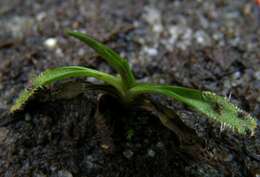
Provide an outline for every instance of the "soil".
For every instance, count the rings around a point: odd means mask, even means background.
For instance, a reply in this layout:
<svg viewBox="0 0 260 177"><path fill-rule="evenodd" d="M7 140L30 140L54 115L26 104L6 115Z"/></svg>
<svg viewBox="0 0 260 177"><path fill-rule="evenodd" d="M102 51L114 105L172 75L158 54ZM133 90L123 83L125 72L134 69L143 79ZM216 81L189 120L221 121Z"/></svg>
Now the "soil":
<svg viewBox="0 0 260 177"><path fill-rule="evenodd" d="M123 1L111 0L107 1L97 0L47 0L41 1L25 0L0 0L0 176L7 177L19 176L46 177L146 177L177 177L182 176L193 177L230 177L256 177L260 175L260 132L259 128L260 108L260 9L254 1L243 0L237 1L220 0L212 1L176 1L133 0ZM86 66L108 72L114 73L93 51L79 42L65 36L63 31L68 28L87 32L102 41L128 59L138 80L144 82L165 83L213 91L221 95L229 97L231 101L250 113L259 120L255 136L241 136L229 130L220 130L220 125L210 121L203 116L178 103L163 97L149 96L155 100L173 110L175 116L179 117L194 132L193 136L201 141L184 146L175 134L161 124L155 113L139 108L121 109L117 102L108 98L104 116L96 115L100 105L100 92L81 89L86 81L97 82L92 79L76 79L57 83L40 91L27 103L23 110L14 114L9 114L9 109L22 88L30 86L30 78L51 67L70 65Z"/></svg>

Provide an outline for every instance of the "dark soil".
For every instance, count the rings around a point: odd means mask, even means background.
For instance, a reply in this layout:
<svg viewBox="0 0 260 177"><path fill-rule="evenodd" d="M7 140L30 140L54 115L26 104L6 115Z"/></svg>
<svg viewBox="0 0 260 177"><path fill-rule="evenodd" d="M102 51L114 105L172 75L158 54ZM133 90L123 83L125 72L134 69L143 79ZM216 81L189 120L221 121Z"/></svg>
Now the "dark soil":
<svg viewBox="0 0 260 177"><path fill-rule="evenodd" d="M0 5L0 176L6 177L21 176L44 177L133 177L169 177L173 176L216 177L230 176L239 177L256 177L260 175L260 133L259 128L260 106L260 8L252 1L245 0L235 1L218 0L214 1L173 1L133 0L129 1L55 0L34 1L14 0L1 0ZM220 131L220 125L209 121L204 117L179 104L162 97L152 97L175 111L176 116L183 120L185 124L196 132L194 136L203 141L183 146L175 134L163 126L156 115L151 112L136 108L124 110L115 102L105 104L106 112L105 117L98 117L97 112L99 93L81 89L86 80L73 80L56 84L42 90L30 100L23 111L11 115L8 110L21 90L30 84L30 78L49 67L69 65L79 65L92 67L108 72L113 72L93 51L79 43L64 36L63 31L67 28L85 31L94 36L119 52L128 59L138 79L144 82L167 83L212 91L224 96L230 96L230 100L259 119L255 137L241 136L228 130ZM51 40L57 42L51 45L47 42Z"/></svg>

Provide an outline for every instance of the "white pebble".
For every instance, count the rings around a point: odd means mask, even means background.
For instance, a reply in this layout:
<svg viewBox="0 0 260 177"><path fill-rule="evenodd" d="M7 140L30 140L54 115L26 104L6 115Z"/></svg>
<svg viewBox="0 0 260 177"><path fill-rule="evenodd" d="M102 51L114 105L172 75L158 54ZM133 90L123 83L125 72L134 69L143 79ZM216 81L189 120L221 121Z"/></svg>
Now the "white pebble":
<svg viewBox="0 0 260 177"><path fill-rule="evenodd" d="M161 22L161 14L159 10L155 8L151 7L145 7L145 10L144 19L151 25L157 24Z"/></svg>
<svg viewBox="0 0 260 177"><path fill-rule="evenodd" d="M45 40L44 43L45 46L50 49L53 49L57 47L57 39L55 38L49 38Z"/></svg>
<svg viewBox="0 0 260 177"><path fill-rule="evenodd" d="M158 23L159 24L155 24L153 27L153 31L159 33L161 33L163 31L163 27L162 24Z"/></svg>
<svg viewBox="0 0 260 177"><path fill-rule="evenodd" d="M42 21L45 17L46 19L47 14L44 12L39 12L41 13L37 14L36 18L38 21Z"/></svg>
<svg viewBox="0 0 260 177"><path fill-rule="evenodd" d="M255 78L258 80L260 80L260 71L259 71L255 73Z"/></svg>
<svg viewBox="0 0 260 177"><path fill-rule="evenodd" d="M211 40L207 33L203 31L197 31L195 34L195 38L197 43L202 45L205 46L209 46L211 42Z"/></svg>
<svg viewBox="0 0 260 177"><path fill-rule="evenodd" d="M144 50L149 56L156 56L158 54L158 50L155 48L149 48L145 47Z"/></svg>

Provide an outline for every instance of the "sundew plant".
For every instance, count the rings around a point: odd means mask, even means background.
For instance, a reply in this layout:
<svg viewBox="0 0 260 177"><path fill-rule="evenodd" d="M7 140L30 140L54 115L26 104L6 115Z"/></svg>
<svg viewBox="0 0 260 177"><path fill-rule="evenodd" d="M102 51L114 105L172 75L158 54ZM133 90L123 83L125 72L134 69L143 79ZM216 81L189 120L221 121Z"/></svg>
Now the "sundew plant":
<svg viewBox="0 0 260 177"><path fill-rule="evenodd" d="M127 61L114 51L96 40L89 35L73 31L67 31L66 34L80 40L93 49L119 74L117 75L113 75L85 67L79 66L67 66L50 69L43 72L32 81L32 85L29 89L25 89L20 95L13 106L11 108L11 113L21 109L23 106L34 93L43 87L47 86L57 81L69 78L88 77L92 77L104 82L104 84L98 85L93 85L92 89L102 90L115 96L119 99L121 103L130 106L134 104L136 100L143 99L142 94L157 94L166 96L184 104L197 111L207 116L208 118L220 123L221 125L229 128L239 133L244 134L249 132L253 133L257 125L256 120L247 113L231 103L226 97L219 96L212 92L208 91L202 91L194 89L170 85L165 85L150 83L142 83L137 81Z"/></svg>

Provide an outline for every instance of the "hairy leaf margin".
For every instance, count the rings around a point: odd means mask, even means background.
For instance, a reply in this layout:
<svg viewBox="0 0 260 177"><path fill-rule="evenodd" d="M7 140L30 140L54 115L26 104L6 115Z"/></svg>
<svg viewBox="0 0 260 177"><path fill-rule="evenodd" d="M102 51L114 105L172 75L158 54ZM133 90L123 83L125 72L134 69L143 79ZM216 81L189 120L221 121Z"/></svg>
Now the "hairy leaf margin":
<svg viewBox="0 0 260 177"><path fill-rule="evenodd" d="M119 78L106 73L102 72L92 69L84 67L76 66L67 66L63 67L60 67L52 69L49 69L43 72L37 77L33 80L31 89L25 89L20 95L13 106L11 108L11 112L15 112L15 111L20 109L35 92L37 90L42 87L49 85L56 81L65 79L69 78L82 77L93 77L97 79L101 80L114 87L122 94L124 93L122 88L121 83Z"/></svg>
<svg viewBox="0 0 260 177"><path fill-rule="evenodd" d="M154 93L170 97L189 106L205 115L209 118L221 123L222 126L232 128L230 129L236 130L243 135L249 131L253 134L257 125L256 119L252 117L247 113L237 107L224 97L219 96L214 93L206 91L200 91L195 89L191 89L182 87L165 85L147 84L139 84L129 90L129 96L133 99L138 95L148 93Z"/></svg>

